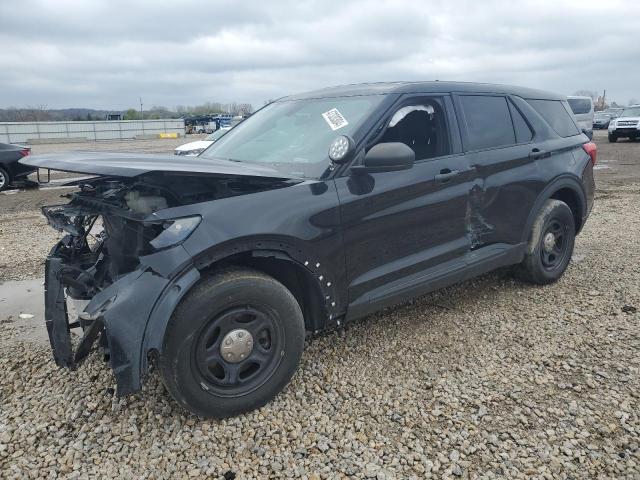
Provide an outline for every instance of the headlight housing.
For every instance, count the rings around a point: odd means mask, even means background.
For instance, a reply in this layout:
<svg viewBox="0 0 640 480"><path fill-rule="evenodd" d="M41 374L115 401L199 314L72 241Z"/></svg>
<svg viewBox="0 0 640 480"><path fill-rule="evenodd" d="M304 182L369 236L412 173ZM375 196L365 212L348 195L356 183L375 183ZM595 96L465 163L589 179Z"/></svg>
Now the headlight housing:
<svg viewBox="0 0 640 480"><path fill-rule="evenodd" d="M195 230L201 221L201 216L197 215L195 216L185 217L168 220L164 222L156 227L160 231L149 243L156 251L168 248L179 244L185 241Z"/></svg>

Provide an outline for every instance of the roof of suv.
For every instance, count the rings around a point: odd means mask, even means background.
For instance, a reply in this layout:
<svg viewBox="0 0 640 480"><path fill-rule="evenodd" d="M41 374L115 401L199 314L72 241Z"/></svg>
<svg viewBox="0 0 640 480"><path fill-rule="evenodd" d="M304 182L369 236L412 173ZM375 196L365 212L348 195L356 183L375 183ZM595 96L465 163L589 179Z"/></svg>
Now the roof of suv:
<svg viewBox="0 0 640 480"><path fill-rule="evenodd" d="M566 100L565 96L539 90L521 87L481 83L437 81L422 81L420 82L388 82L353 84L331 87L285 97L281 100L294 100L314 98L398 93L446 93L450 92L471 93L513 94L525 98L559 100Z"/></svg>

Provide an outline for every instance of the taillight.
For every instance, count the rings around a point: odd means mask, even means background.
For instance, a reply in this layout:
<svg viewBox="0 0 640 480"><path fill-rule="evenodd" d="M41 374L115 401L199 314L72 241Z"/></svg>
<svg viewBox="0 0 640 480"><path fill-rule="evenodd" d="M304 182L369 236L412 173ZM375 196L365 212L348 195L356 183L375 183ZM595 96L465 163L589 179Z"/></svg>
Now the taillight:
<svg viewBox="0 0 640 480"><path fill-rule="evenodd" d="M24 157L30 154L30 148L25 148L20 151L20 152L23 157Z"/></svg>
<svg viewBox="0 0 640 480"><path fill-rule="evenodd" d="M584 150L590 157L593 165L597 164L596 163L597 153L597 147L595 143L593 142L589 142L582 145L582 146Z"/></svg>

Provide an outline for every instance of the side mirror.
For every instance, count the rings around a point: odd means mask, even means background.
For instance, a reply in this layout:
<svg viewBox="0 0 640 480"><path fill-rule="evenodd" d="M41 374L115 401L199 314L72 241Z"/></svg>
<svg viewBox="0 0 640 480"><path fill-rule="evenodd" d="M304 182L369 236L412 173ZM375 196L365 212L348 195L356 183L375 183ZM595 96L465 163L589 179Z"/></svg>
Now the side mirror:
<svg viewBox="0 0 640 480"><path fill-rule="evenodd" d="M387 143L380 143L371 148L365 156L363 165L357 165L350 168L355 172L364 172L368 173L398 171L412 168L415 161L415 153L410 147L403 143L399 142L391 142Z"/></svg>

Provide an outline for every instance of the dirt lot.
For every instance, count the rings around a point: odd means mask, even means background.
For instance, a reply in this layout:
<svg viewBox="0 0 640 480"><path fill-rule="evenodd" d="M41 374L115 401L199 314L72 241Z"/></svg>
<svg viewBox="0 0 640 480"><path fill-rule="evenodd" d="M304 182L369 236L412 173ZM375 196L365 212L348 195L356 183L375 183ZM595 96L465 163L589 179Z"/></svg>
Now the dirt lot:
<svg viewBox="0 0 640 480"><path fill-rule="evenodd" d="M300 369L289 387L270 404L256 412L225 421L201 421L184 413L171 401L155 374L148 380L143 393L120 401L113 397L111 374L95 355L77 373L56 369L46 345L21 340L21 319L0 318L0 426L0 476L23 478L89 477L156 478L208 477L215 478L381 478L640 478L640 312L640 143L606 144L606 132L596 132L599 153L596 207L577 243L572 263L562 280L553 286L533 287L513 280L505 270L426 296L406 305L380 313L339 332L308 342ZM56 201L62 190L40 190L0 196L0 281L41 277L42 259L56 237L39 217L38 206ZM170 143L155 141L139 147L147 151L162 151Z"/></svg>

